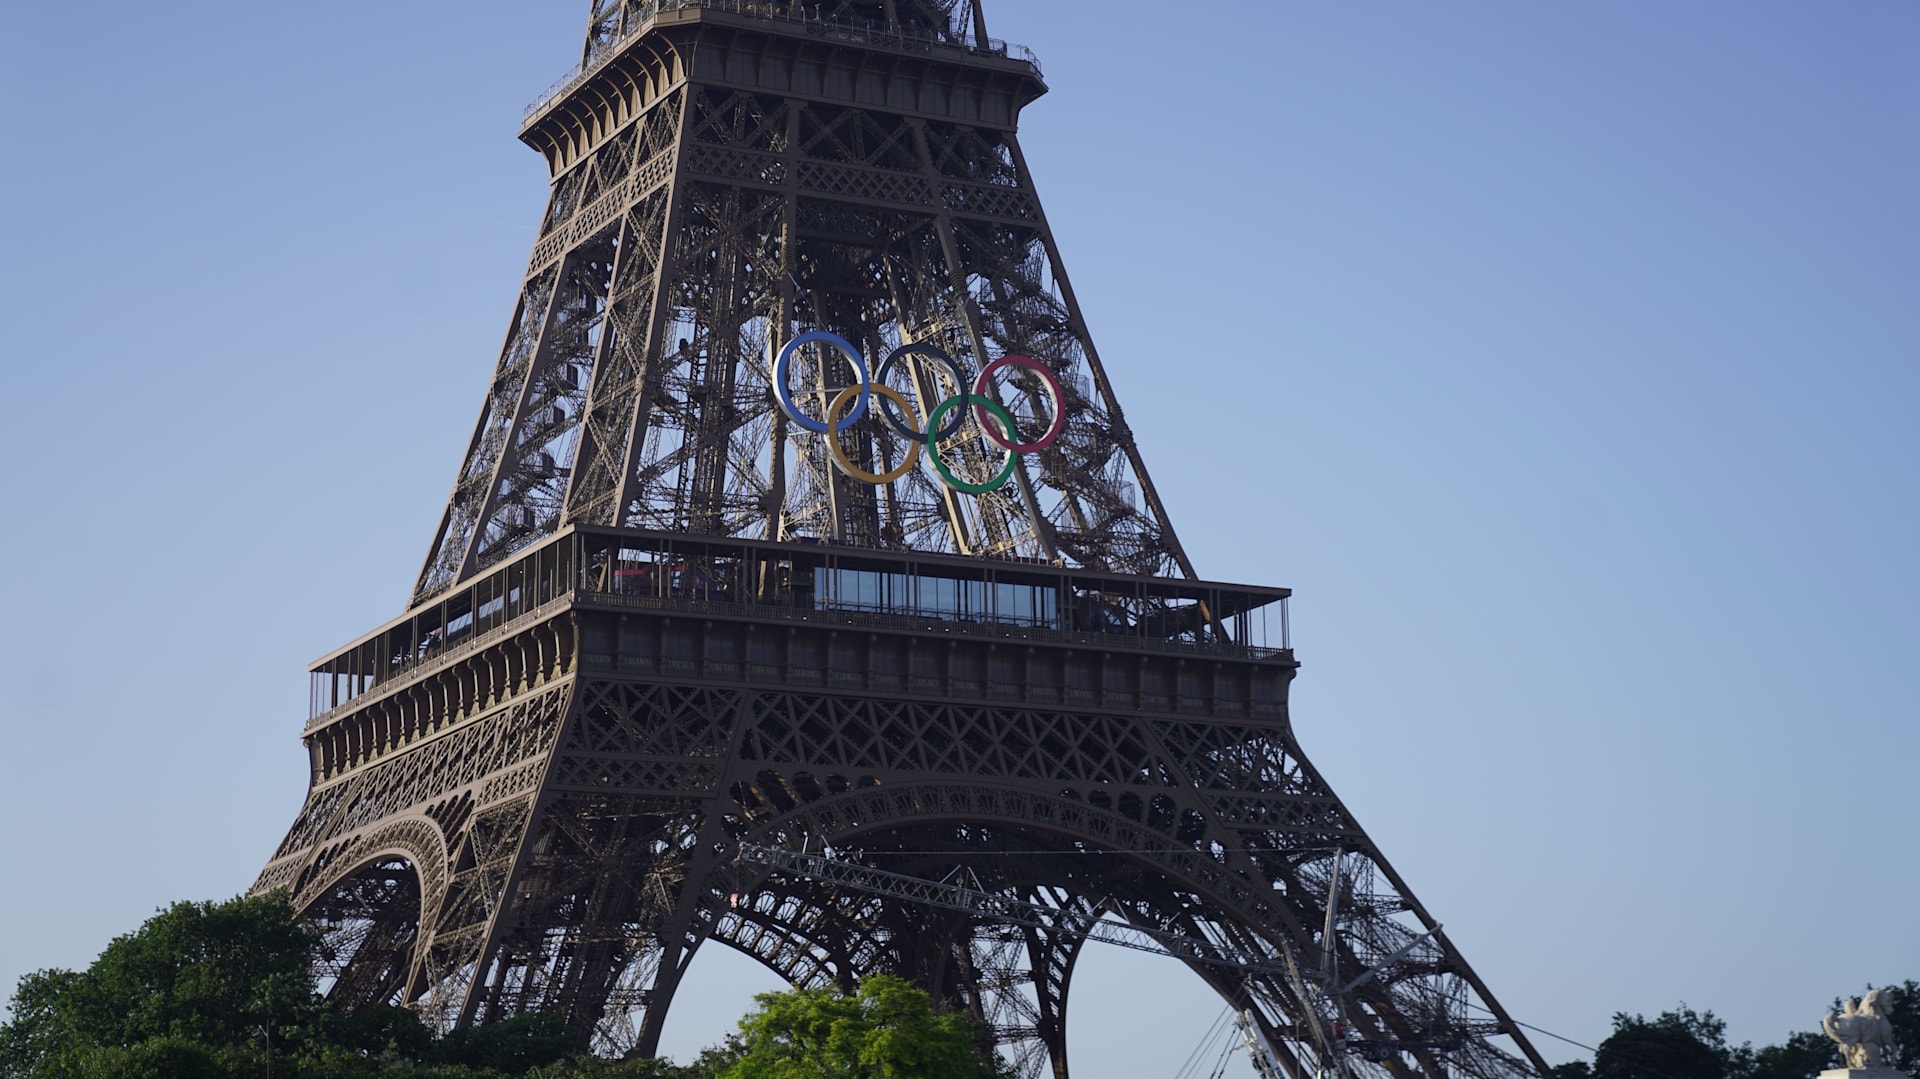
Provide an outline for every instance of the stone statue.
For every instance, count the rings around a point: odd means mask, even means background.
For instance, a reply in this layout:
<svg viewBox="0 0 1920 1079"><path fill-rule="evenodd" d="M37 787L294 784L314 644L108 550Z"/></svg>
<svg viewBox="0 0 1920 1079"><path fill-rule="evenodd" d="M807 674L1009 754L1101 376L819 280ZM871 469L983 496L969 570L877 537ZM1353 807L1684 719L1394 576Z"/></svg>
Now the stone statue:
<svg viewBox="0 0 1920 1079"><path fill-rule="evenodd" d="M1849 1069L1877 1069L1890 1067L1888 1060L1892 1052L1893 1030L1886 1013L1887 1002L1884 989L1869 990L1858 1002L1847 1000L1842 1014L1826 1016L1823 1020L1824 1031L1841 1047Z"/></svg>

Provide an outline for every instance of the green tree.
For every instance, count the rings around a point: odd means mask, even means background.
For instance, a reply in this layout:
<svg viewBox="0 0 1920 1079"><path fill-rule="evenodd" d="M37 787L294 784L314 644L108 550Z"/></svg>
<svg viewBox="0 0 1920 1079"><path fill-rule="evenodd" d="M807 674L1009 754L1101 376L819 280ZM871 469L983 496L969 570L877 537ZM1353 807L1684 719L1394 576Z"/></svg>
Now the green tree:
<svg viewBox="0 0 1920 1079"><path fill-rule="evenodd" d="M1909 1075L1920 1073L1920 984L1909 978L1900 984L1885 987L1888 1000L1889 1012L1888 1017L1894 1029L1896 1044L1893 1065Z"/></svg>
<svg viewBox="0 0 1920 1079"><path fill-rule="evenodd" d="M275 1074L288 1079L470 1079L519 1075L587 1053L587 1040L553 1016L531 1016L464 1029L442 1039L406 1009L378 1006L343 1016L318 995L312 975L321 940L279 897L242 897L222 903L179 903L161 911L134 932L115 939L86 971L45 970L23 977L12 999L12 1021L0 1026L0 1077L7 1079L145 1079L223 1079L264 1074L270 1044Z"/></svg>
<svg viewBox="0 0 1920 1079"><path fill-rule="evenodd" d="M113 1068L132 1076L151 1070L217 1074L219 1051L260 1041L267 1030L292 1042L311 1036L324 1016L310 974L319 939L279 898L242 898L223 903L178 903L162 911L135 932L115 939L86 972L46 970L24 977L13 999L13 1021L0 1030L0 1074L23 1077L72 1074L108 1066L98 1051L126 1051Z"/></svg>
<svg viewBox="0 0 1920 1079"><path fill-rule="evenodd" d="M1650 1020L1638 1014L1617 1013L1613 1018L1614 1032L1598 1046L1592 1068L1593 1079L1736 1079L1731 1074L1734 1054L1725 1043L1725 1023L1710 1012L1697 1012L1683 1004L1676 1010L1664 1012Z"/></svg>
<svg viewBox="0 0 1920 1079"><path fill-rule="evenodd" d="M423 1061L435 1056L437 1035L412 1010L386 1005L365 1007L348 1017L328 1009L319 1041L371 1057Z"/></svg>
<svg viewBox="0 0 1920 1079"><path fill-rule="evenodd" d="M716 1062L716 1050L709 1050L692 1065L682 1066L663 1058L651 1058L622 1061L612 1061L596 1057L577 1057L567 1063L533 1070L527 1073L527 1079L712 1079L719 1066Z"/></svg>
<svg viewBox="0 0 1920 1079"><path fill-rule="evenodd" d="M235 1053L218 1051L194 1040L173 1036L162 1036L145 1040L130 1048L98 1047L81 1051L71 1057L71 1069L57 1074L75 1079L239 1079L260 1074L259 1065L248 1070Z"/></svg>
<svg viewBox="0 0 1920 1079"><path fill-rule="evenodd" d="M13 1020L0 1028L0 1076L30 1076L42 1061L53 1060L70 1042L61 1006L70 988L81 975L69 970L47 969L22 976L10 1003Z"/></svg>
<svg viewBox="0 0 1920 1079"><path fill-rule="evenodd" d="M1840 1058L1834 1043L1824 1033L1798 1032L1790 1035L1783 1043L1754 1050L1746 1044L1733 1051L1730 1072L1732 1079L1813 1079L1823 1070L1841 1065Z"/></svg>
<svg viewBox="0 0 1920 1079"><path fill-rule="evenodd" d="M534 1014L458 1029L445 1036L431 1052L432 1059L443 1063L521 1075L533 1068L546 1066L587 1054L589 1049L588 1039L567 1026L560 1015Z"/></svg>
<svg viewBox="0 0 1920 1079"><path fill-rule="evenodd" d="M969 1016L937 1011L928 995L894 976L873 976L862 982L856 995L829 989L795 990L758 996L758 1009L744 1018L730 1046L712 1055L715 1079L993 1079L1007 1074L997 1058L983 1044L980 1027Z"/></svg>

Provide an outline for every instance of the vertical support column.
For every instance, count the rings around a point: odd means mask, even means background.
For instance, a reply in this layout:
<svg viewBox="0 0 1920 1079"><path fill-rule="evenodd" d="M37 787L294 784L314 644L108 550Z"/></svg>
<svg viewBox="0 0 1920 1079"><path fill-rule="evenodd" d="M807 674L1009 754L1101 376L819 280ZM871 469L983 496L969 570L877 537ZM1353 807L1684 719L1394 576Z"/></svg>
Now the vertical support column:
<svg viewBox="0 0 1920 1079"><path fill-rule="evenodd" d="M1066 1023L1067 996L1072 969L1084 939L1069 933L1046 933L1028 928L1025 933L1038 1012L1037 1033L1046 1047L1053 1079L1069 1079L1067 1054Z"/></svg>
<svg viewBox="0 0 1920 1079"><path fill-rule="evenodd" d="M627 508L637 497L639 460L644 447L651 407L651 392L661 375L662 337L666 323L672 282L679 269L675 243L684 206L687 179L685 152L696 89L689 84L683 91L674 136L674 159L660 235L660 251L644 339L640 344L642 369L626 437L614 506L609 524L618 527L626 523Z"/></svg>
<svg viewBox="0 0 1920 1079"><path fill-rule="evenodd" d="M843 482L829 459L822 459L822 469L830 523L830 535L837 542L843 540L845 533L845 523L842 511L843 502L842 495ZM826 308L824 296L814 289L811 294L816 323L824 327L826 317ZM827 363L822 363L816 372L817 390L823 403L829 397L825 392ZM830 429L823 437L829 439L837 437L837 433Z"/></svg>
<svg viewBox="0 0 1920 1079"><path fill-rule="evenodd" d="M624 274L631 271L636 240L627 214L623 212L616 240L615 257L610 273L606 307L590 373L591 380L579 425L579 446L573 457L572 468L556 528L572 523L599 524L618 524L616 510L615 519L591 519L605 514L583 514L582 499L584 476L597 463L603 450L594 429L594 421L600 409L607 407L602 394L617 392L614 379L608 376L617 335L614 317L614 295Z"/></svg>
<svg viewBox="0 0 1920 1079"><path fill-rule="evenodd" d="M799 119L802 102L787 98L786 145L784 149L781 193L783 202L780 245L781 257L776 320L768 335L769 353L765 359L771 374L778 351L791 338L795 312L798 267L797 248L798 237L796 172L799 156ZM784 540L789 422L783 409L773 408L770 440L769 491L765 497L767 517L764 538L774 541Z"/></svg>
<svg viewBox="0 0 1920 1079"><path fill-rule="evenodd" d="M656 936L661 949L647 1008L632 1056L645 1057L655 1056L672 998L693 954L705 936L705 929L695 932L700 905L721 892L719 882L728 871L721 857L713 852L731 849L734 844L714 801L703 816L699 828L698 852L687 866L678 902ZM754 722L753 693L739 692L730 718L726 760L739 763L742 741ZM728 780L723 774L719 790L725 792Z"/></svg>

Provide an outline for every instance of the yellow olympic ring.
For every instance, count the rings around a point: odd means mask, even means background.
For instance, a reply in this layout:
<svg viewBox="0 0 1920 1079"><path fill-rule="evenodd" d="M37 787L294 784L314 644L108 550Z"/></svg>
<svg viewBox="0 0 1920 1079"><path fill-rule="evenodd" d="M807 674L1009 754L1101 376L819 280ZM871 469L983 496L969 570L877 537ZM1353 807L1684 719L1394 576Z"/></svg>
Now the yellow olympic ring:
<svg viewBox="0 0 1920 1079"><path fill-rule="evenodd" d="M838 437L830 433L828 439L835 463L844 473L857 480L874 485L886 484L903 477L915 467L922 445L920 440L908 440L909 451L902 463L894 469L882 474L870 473L860 468L850 460ZM838 432L840 414L865 388L860 383L843 388L829 404L823 423L828 432ZM871 392L888 398L898 406L909 419L909 423L917 425L918 419L912 405L901 393L875 381L871 386Z"/></svg>

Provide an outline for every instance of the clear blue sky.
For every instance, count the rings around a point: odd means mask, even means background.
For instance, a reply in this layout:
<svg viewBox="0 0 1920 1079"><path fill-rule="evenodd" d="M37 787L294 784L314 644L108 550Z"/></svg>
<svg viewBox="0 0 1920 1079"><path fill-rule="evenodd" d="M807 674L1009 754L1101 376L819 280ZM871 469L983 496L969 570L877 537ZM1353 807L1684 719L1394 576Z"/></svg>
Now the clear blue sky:
<svg viewBox="0 0 1920 1079"><path fill-rule="evenodd" d="M1736 1039L1776 1040L1865 983L1920 976L1916 818L1920 337L1920 7L1910 3L1137 3L989 0L990 29L1038 51L1054 91L1030 109L1021 134L1087 316L1179 529L1205 576L1295 587L1296 725L1307 750L1513 1013L1586 1042L1605 1036L1609 1014L1691 1004L1721 1012ZM585 3L14 3L0 7L0 94L9 105L0 179L0 343L12 454L0 478L0 989L33 967L80 964L164 901L235 894L248 885L301 802L305 662L399 612L469 431L544 199L544 167L512 138L523 106L576 56ZM1074 1057L1084 1074L1171 1075L1216 1011L1190 976L1145 958L1093 956L1076 981ZM767 980L740 959L702 953L667 1040L682 1055L718 1034Z"/></svg>

